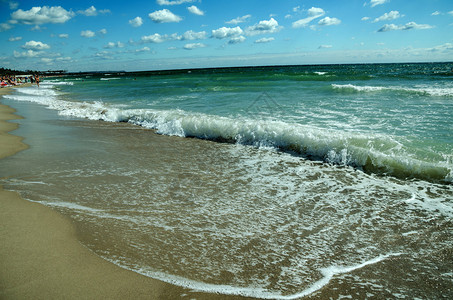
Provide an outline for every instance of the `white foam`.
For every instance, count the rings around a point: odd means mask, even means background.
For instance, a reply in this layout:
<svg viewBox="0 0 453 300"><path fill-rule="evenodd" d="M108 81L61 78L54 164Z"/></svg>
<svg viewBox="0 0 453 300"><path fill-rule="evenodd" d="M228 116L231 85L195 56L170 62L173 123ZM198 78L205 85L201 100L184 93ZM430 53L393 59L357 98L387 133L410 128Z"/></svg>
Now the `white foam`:
<svg viewBox="0 0 453 300"><path fill-rule="evenodd" d="M53 202L47 201L36 201L28 199L31 202L39 203L44 205L46 206L53 207L64 208L72 210L88 212L93 213L98 213L104 211L102 210L93 208L69 202L65 202L51 201Z"/></svg>
<svg viewBox="0 0 453 300"><path fill-rule="evenodd" d="M237 295L247 297L254 297L264 299L275 299L288 300L299 299L309 295L321 289L329 283L335 276L352 272L365 267L369 265L376 264L389 258L389 257L402 255L400 253L390 253L392 254L382 255L357 265L347 266L331 266L326 268L322 268L319 270L323 277L309 286L309 287L297 293L289 295L284 295L258 287L238 287L227 285L210 284L160 272L153 271L145 268L140 268L136 269L124 266L120 261L104 258L105 259L121 267L155 279L186 288L201 292L214 293L228 295Z"/></svg>
<svg viewBox="0 0 453 300"><path fill-rule="evenodd" d="M40 83L40 86L45 86L62 85L73 85L74 83L70 81L66 81L52 80L47 80L45 81ZM81 80L79 79L73 79L76 80Z"/></svg>
<svg viewBox="0 0 453 300"><path fill-rule="evenodd" d="M38 88L36 87L27 87L16 89L14 90L16 90L18 94L22 94L38 96L56 96L57 94L57 92L47 86L47 87Z"/></svg>
<svg viewBox="0 0 453 300"><path fill-rule="evenodd" d="M341 85L339 84L332 84L331 86L335 89L342 89L351 90L359 92L371 92L388 91L392 91L409 92L429 95L432 96L453 96L453 87L438 87L420 86L413 88L408 88L397 86L361 86L350 84Z"/></svg>
<svg viewBox="0 0 453 300"><path fill-rule="evenodd" d="M449 217L453 217L453 203L449 203L442 198L434 198L412 194L411 198L404 201L405 203L409 204L414 208L421 209L430 212L435 213L439 213L442 215Z"/></svg>

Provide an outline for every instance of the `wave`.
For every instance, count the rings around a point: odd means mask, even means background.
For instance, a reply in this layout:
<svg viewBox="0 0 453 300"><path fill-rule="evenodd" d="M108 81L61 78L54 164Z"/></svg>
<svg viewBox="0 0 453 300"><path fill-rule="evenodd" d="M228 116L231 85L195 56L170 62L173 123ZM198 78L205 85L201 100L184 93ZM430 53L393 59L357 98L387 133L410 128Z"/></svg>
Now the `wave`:
<svg viewBox="0 0 453 300"><path fill-rule="evenodd" d="M166 274L162 272L154 271L144 267L132 268L124 265L119 260L103 257L104 259L125 269L130 270L148 277L196 291L228 295L237 295L245 297L250 297L263 299L286 300L293 300L302 298L310 295L318 291L328 284L336 276L349 273L384 261L390 258L402 255L402 253L390 253L376 257L357 265L343 266L331 266L319 269L322 277L307 288L294 294L287 294L285 295L275 291L271 291L261 287L238 287L227 285L210 284L185 278L179 276Z"/></svg>
<svg viewBox="0 0 453 300"><path fill-rule="evenodd" d="M221 142L234 143L262 148L272 148L296 154L306 158L343 166L350 166L361 169L368 173L391 175L401 178L416 178L447 183L453 183L453 165L450 155L439 156L433 154L433 158L418 157L414 150L403 144L396 138L389 135L354 132L320 128L308 125L272 120L258 120L248 116L234 117L225 117L181 110L128 109L121 105L112 105L100 101L92 102L75 102L60 100L56 92L49 88L35 89L17 89L18 94L4 96L5 98L18 101L28 101L37 103L58 111L60 115L95 120L101 120L109 122L126 122L154 130L159 134L172 136L191 137Z"/></svg>
<svg viewBox="0 0 453 300"><path fill-rule="evenodd" d="M64 81L48 80L44 81L46 82L41 82L40 85L42 86L53 87L55 85L73 85L74 83L70 81ZM74 80L78 80L76 79L71 79Z"/></svg>
<svg viewBox="0 0 453 300"><path fill-rule="evenodd" d="M449 87L427 87L427 86L412 88L408 88L396 86L391 87L379 86L359 86L351 84L339 85L341 84L331 84L332 88L334 89L353 92L374 92L387 91L402 92L413 93L422 95L437 96L442 96L453 97L453 88Z"/></svg>

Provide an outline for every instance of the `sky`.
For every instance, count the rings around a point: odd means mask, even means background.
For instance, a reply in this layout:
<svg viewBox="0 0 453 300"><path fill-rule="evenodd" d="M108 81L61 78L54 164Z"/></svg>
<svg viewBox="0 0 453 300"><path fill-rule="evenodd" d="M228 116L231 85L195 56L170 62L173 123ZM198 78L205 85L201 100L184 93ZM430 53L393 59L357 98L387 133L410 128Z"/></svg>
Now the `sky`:
<svg viewBox="0 0 453 300"><path fill-rule="evenodd" d="M279 0L188 0L92 1L87 0L69 1L40 1L0 0L0 67L22 70L115 71L135 71L215 67L271 65L414 62L453 61L453 1L449 0Z"/></svg>

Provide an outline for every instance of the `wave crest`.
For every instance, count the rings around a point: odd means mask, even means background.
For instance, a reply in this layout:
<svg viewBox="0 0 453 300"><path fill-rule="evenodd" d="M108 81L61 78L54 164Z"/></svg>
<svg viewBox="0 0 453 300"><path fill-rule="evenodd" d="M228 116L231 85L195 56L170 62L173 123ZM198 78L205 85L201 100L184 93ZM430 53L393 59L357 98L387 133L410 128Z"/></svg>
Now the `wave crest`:
<svg viewBox="0 0 453 300"><path fill-rule="evenodd" d="M413 88L407 88L395 86L391 87L381 86L359 86L351 84L343 84L345 85L337 84L331 84L332 88L338 90L354 92L376 92L387 91L402 92L419 94L423 95L436 96L453 97L453 88L449 87L430 87L426 86Z"/></svg>
<svg viewBox="0 0 453 300"><path fill-rule="evenodd" d="M438 160L430 161L418 156L390 135L363 133L356 131L346 131L320 128L308 125L280 121L258 120L243 116L234 118L176 110L128 109L120 106L110 105L100 101L90 103L86 102L71 102L58 99L56 93L46 87L45 89L20 89L18 95L8 95L4 97L14 100L36 102L58 111L60 115L112 122L127 122L154 130L159 134L184 137L192 137L222 142L235 143L263 148L271 148L291 152L309 159L318 160L333 164L359 168L369 173L391 175L401 178L414 178L453 183L453 167L452 160L448 157L444 157L444 161Z"/></svg>

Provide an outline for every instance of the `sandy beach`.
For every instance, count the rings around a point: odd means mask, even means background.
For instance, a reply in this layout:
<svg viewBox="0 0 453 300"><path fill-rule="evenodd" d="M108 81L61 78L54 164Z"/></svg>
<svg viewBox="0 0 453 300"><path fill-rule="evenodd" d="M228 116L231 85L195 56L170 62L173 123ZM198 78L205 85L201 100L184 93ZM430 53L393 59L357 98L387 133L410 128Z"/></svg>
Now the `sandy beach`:
<svg viewBox="0 0 453 300"><path fill-rule="evenodd" d="M7 191L0 187L0 235L2 243L0 250L0 299L147 299L231 299L236 297L198 293L140 275L134 272L123 269L100 258L79 243L76 237L76 232L71 222L58 213L47 207L24 200L15 192ZM0 158L4 158L27 148L20 138L9 133L17 128L18 124L7 121L21 118L12 108L0 104ZM11 87L0 90L3 95L12 91Z"/></svg>

